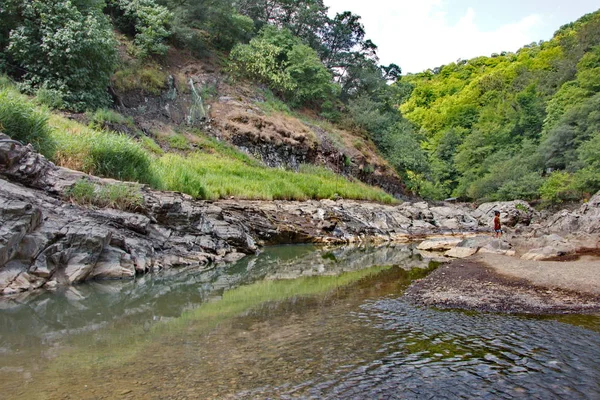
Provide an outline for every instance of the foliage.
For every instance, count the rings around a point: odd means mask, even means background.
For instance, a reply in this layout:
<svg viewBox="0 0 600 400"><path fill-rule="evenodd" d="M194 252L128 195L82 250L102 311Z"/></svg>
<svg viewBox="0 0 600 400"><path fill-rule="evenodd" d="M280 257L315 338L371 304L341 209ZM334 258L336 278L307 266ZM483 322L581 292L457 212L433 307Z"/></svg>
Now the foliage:
<svg viewBox="0 0 600 400"><path fill-rule="evenodd" d="M55 100L51 102L78 111L106 105L110 102L106 89L116 61L116 45L107 19L93 8L86 13L81 11L69 0L58 0L23 2L16 0L7 0L10 5L8 18L12 21L12 29L8 32L9 38L4 40L6 47L0 49L8 56L18 72L22 88L30 92L42 90L52 94L52 98L62 98L62 105Z"/></svg>
<svg viewBox="0 0 600 400"><path fill-rule="evenodd" d="M394 86L404 85L394 99L400 99L402 114L416 126L414 137L420 141L429 161L429 172L420 173L445 193L466 199L490 200L529 199L543 198L552 202L595 191L598 186L591 172L598 170L594 165L596 143L591 142L600 129L600 80L600 11L583 17L577 22L561 28L550 41L527 45L515 53L504 53L490 57L479 57L454 63L423 72L402 77ZM547 171L559 170L548 177Z"/></svg>
<svg viewBox="0 0 600 400"><path fill-rule="evenodd" d="M156 4L154 0L108 0L106 10L111 16L116 26L124 33L134 37L134 43L138 49L140 58L144 58L152 54L161 55L165 55L168 49L165 41L171 35L170 26L174 15L165 7Z"/></svg>
<svg viewBox="0 0 600 400"><path fill-rule="evenodd" d="M550 203L556 204L566 200L573 200L575 197L571 190L572 177L569 173L560 171L554 171L540 188L541 199Z"/></svg>
<svg viewBox="0 0 600 400"><path fill-rule="evenodd" d="M232 73L237 76L256 80L265 84L272 90L280 94L294 104L319 104L332 95L336 89L331 82L331 76L327 70L321 63L315 51L305 45L287 30L274 28L269 26L262 29L258 36L251 40L249 44L235 46L230 55L231 64L230 68Z"/></svg>

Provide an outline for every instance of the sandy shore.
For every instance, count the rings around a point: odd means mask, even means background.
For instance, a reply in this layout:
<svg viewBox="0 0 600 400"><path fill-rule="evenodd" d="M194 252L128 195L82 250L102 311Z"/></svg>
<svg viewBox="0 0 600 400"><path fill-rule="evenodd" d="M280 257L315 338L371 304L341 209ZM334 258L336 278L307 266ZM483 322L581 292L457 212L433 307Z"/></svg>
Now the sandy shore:
<svg viewBox="0 0 600 400"><path fill-rule="evenodd" d="M440 267L426 278L413 283L406 293L407 298L416 303L436 307L510 313L560 314L567 313L600 313L600 257L584 255L575 260L571 259L564 261L529 261L513 257L489 254L482 254L466 259L453 261Z"/></svg>

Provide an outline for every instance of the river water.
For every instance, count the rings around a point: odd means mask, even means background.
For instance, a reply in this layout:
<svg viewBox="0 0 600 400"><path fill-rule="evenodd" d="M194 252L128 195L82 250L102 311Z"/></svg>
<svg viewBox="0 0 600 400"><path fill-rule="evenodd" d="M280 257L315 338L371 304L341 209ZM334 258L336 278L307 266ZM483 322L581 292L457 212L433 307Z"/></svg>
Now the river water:
<svg viewBox="0 0 600 400"><path fill-rule="evenodd" d="M411 281L425 276L435 263L423 258L410 246L319 248L312 246L279 246L232 265L203 270L167 271L132 281L94 282L51 293L42 293L0 301L0 398L15 399L453 399L457 398L600 399L600 316L532 317L436 310L412 305L401 296Z"/></svg>

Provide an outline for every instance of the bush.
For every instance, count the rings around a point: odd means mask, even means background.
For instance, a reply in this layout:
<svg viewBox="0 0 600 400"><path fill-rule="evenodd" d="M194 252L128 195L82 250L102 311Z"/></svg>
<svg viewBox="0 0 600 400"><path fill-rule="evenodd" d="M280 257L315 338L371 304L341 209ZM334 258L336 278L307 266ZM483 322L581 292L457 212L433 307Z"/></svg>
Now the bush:
<svg viewBox="0 0 600 400"><path fill-rule="evenodd" d="M30 92L40 89L52 92L53 104L59 96L66 107L78 111L105 106L111 101L106 89L116 61L116 45L109 23L105 17L97 13L83 14L68 0L41 1L23 2L20 25L11 31L7 52L24 72L21 87Z"/></svg>
<svg viewBox="0 0 600 400"><path fill-rule="evenodd" d="M254 31L254 21L249 17L235 13L226 12L222 13L219 13L209 21L209 27L210 32L213 32L213 42L216 47L222 50L227 51L231 50L236 43L246 43L251 38Z"/></svg>
<svg viewBox="0 0 600 400"><path fill-rule="evenodd" d="M31 143L36 150L48 158L53 159L55 151L55 143L52 137L52 132L48 124L49 113L42 109L36 108L32 103L28 102L26 97L17 93L14 89L0 89L0 130L9 136L13 139L26 143Z"/></svg>
<svg viewBox="0 0 600 400"><path fill-rule="evenodd" d="M235 75L264 83L271 89L285 98L295 105L315 104L319 105L335 95L337 86L332 83L332 77L330 73L320 61L316 52L307 46L285 29L279 30L271 26L267 26L261 30L260 34L245 45L236 45L230 53L230 70Z"/></svg>
<svg viewBox="0 0 600 400"><path fill-rule="evenodd" d="M153 54L160 55L166 54L168 47L165 43L166 39L171 35L170 26L173 19L173 15L166 7L158 5L152 0L109 0L107 8L117 26L123 33L128 34L134 37L134 42L139 52L138 57L143 58Z"/></svg>
<svg viewBox="0 0 600 400"><path fill-rule="evenodd" d="M540 190L541 199L552 204L557 204L567 200L573 200L577 199L577 195L572 189L572 177L569 173L561 171L555 171L548 177L541 187Z"/></svg>

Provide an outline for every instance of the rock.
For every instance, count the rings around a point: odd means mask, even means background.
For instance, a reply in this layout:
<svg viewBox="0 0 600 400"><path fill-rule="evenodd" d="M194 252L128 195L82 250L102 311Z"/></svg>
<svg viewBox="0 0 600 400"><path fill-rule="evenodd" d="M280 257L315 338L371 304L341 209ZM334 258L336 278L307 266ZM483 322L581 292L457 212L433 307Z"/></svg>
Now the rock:
<svg viewBox="0 0 600 400"><path fill-rule="evenodd" d="M520 200L514 200L516 201L500 202L494 202L481 204L473 213L473 217L477 218L481 225L491 227L495 211L500 211L501 222L503 227L514 227L518 224L529 225L532 219L537 213L527 202Z"/></svg>
<svg viewBox="0 0 600 400"><path fill-rule="evenodd" d="M110 247L103 250L93 269L87 279L115 279L130 278L134 276L136 271L134 263L131 258L131 255L120 249L108 246Z"/></svg>
<svg viewBox="0 0 600 400"><path fill-rule="evenodd" d="M489 244L490 238L486 236L478 236L476 237L466 238L462 240L456 246L445 253L445 256L449 257L458 258L465 258L470 256L478 252L481 247Z"/></svg>
<svg viewBox="0 0 600 400"><path fill-rule="evenodd" d="M420 250L433 251L439 251L448 250L456 246L463 241L463 238L457 237L451 237L447 238L439 238L427 240L420 243L416 248Z"/></svg>
<svg viewBox="0 0 600 400"><path fill-rule="evenodd" d="M478 249L473 247L456 247L451 249L444 253L445 256L455 258L466 258L471 256L477 253Z"/></svg>
<svg viewBox="0 0 600 400"><path fill-rule="evenodd" d="M479 253L498 254L502 255L513 256L517 253L512 249L512 245L507 241L502 239L491 239L483 246L479 249Z"/></svg>

